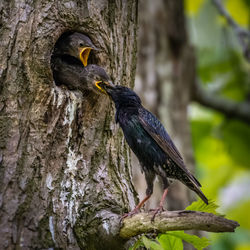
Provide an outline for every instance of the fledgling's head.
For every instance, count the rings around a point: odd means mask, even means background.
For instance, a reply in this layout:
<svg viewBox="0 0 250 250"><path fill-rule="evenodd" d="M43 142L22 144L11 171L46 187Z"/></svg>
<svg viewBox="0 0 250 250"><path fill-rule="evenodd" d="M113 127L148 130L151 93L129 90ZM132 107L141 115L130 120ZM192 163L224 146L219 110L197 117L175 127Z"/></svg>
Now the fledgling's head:
<svg viewBox="0 0 250 250"><path fill-rule="evenodd" d="M71 34L63 37L59 39L55 46L55 54L64 55L68 55L74 57L78 59L82 62L84 66L87 66L87 63L89 55L92 49L94 50L98 50L92 42L89 37L85 35L80 33L75 32Z"/></svg>
<svg viewBox="0 0 250 250"><path fill-rule="evenodd" d="M133 105L137 106L141 105L141 101L139 97L134 91L129 88L123 86L111 84L103 82L99 82L101 83L97 83L97 87L102 91L107 93L112 99L115 102L116 106L122 106L120 105L127 106L133 106Z"/></svg>
<svg viewBox="0 0 250 250"><path fill-rule="evenodd" d="M85 72L83 76L85 81L86 82L93 86L95 90L101 90L99 86L99 84L109 85L112 86L113 84L109 76L103 68L97 65L93 64L89 64L84 68L84 72ZM104 90L101 91L105 92Z"/></svg>

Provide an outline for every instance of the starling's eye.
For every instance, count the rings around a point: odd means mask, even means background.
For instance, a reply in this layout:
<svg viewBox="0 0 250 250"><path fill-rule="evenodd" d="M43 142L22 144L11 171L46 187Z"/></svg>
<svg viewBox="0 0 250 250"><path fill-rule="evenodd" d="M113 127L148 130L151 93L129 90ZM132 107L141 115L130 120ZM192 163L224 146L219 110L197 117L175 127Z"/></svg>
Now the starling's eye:
<svg viewBox="0 0 250 250"><path fill-rule="evenodd" d="M82 47L85 45L82 43L80 43L79 46Z"/></svg>

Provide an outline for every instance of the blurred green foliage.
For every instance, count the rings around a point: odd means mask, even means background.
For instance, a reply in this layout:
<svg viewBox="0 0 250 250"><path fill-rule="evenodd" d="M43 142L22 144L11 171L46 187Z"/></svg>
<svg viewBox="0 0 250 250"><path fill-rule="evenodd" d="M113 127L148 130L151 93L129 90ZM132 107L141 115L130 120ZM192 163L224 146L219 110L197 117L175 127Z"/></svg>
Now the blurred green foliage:
<svg viewBox="0 0 250 250"><path fill-rule="evenodd" d="M191 235L186 233L183 231L170 231L163 234L161 234L154 239L151 239L145 236L140 237L139 240L129 249L131 250L142 249L139 247L145 247L146 249L153 250L183 250L183 241L184 241L190 244L195 248L193 249L201 250L207 247L210 243L208 239L204 237L201 238L195 235Z"/></svg>
<svg viewBox="0 0 250 250"><path fill-rule="evenodd" d="M249 214L250 210L250 126L242 121L229 119L222 114L210 109L208 109L197 104L192 104L190 115L193 144L199 178L203 184L203 192L217 202L221 208L221 213L226 214L227 217L238 221L241 226L234 234L210 234L212 241L211 250L235 249L240 250L250 249L250 218ZM198 62L197 68L198 76L203 84L205 89L214 95L236 101L237 102L249 100L250 96L250 64L243 58L241 48L234 33L209 0L186 0L185 3L188 20L190 38L196 49ZM239 25L249 29L250 21L250 0L227 0L222 2L226 9Z"/></svg>

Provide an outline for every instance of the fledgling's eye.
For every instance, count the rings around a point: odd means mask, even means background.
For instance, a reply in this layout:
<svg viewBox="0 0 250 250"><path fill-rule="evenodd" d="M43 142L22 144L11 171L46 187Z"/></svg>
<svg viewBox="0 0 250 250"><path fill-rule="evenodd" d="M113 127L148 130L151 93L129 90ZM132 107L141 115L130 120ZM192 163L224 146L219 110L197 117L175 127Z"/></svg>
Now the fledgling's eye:
<svg viewBox="0 0 250 250"><path fill-rule="evenodd" d="M85 45L82 43L80 43L79 46L82 47Z"/></svg>

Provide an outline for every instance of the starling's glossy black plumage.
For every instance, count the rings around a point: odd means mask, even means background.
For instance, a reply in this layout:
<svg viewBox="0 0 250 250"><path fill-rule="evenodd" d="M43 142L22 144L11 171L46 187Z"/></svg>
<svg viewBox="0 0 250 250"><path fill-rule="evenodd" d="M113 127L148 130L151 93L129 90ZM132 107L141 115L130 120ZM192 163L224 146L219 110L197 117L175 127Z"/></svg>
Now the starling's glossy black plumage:
<svg viewBox="0 0 250 250"><path fill-rule="evenodd" d="M116 122L118 122L122 129L127 142L139 160L147 182L146 198L137 206L137 210L141 207L146 200L150 197L153 191L153 182L157 174L162 180L165 192L162 201L161 205L162 207L169 185L169 178L179 180L189 188L198 194L205 203L209 204L207 199L200 189L201 185L186 167L180 154L170 137L163 126L158 119L141 105L141 101L134 91L126 87L121 86L109 85L104 83L100 83L99 86L107 92L115 103L116 111Z"/></svg>

